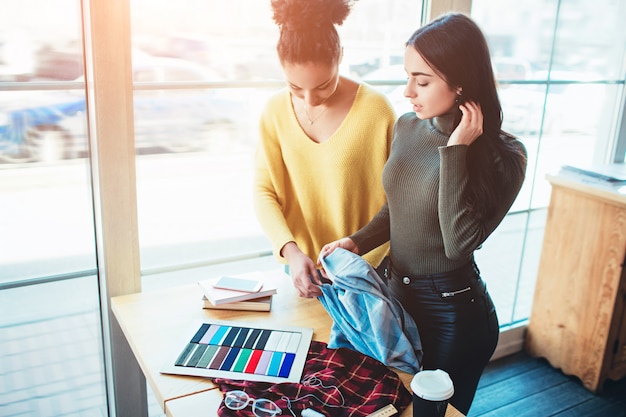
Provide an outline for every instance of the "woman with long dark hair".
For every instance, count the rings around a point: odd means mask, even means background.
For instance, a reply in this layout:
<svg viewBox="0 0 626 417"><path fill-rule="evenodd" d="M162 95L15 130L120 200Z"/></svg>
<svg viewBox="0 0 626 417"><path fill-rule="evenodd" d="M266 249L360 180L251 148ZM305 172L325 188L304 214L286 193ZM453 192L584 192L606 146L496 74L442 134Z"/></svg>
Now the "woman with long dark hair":
<svg viewBox="0 0 626 417"><path fill-rule="evenodd" d="M502 131L502 114L486 41L479 27L468 17L459 13L449 13L416 30L406 43L404 64L408 77L405 94L413 106L413 112L402 115L396 123L390 158L384 169L383 180L387 202L371 222L352 235L324 246L320 258L339 246L357 253L364 253L390 240L389 287L416 322L422 343L424 369L444 369L451 376L456 391L450 402L465 415L473 400L480 376L496 347L499 331L495 308L474 260L474 253L502 221L517 196L525 177L526 153L524 146L514 137Z"/></svg>

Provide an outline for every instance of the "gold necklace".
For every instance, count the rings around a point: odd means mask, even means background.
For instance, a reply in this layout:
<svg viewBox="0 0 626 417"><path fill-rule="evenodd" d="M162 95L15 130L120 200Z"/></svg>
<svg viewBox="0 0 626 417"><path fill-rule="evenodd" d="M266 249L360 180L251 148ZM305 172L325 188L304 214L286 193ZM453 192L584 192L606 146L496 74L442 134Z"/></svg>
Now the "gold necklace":
<svg viewBox="0 0 626 417"><path fill-rule="evenodd" d="M310 126L314 124L314 122L320 118L330 107L327 104L332 97L336 94L339 89L341 85L341 79L339 79L337 83L337 85L335 89L319 106L323 105L325 106L323 110L314 117L312 118L310 117L306 107L306 104L303 99L303 109L304 111Z"/></svg>
<svg viewBox="0 0 626 417"><path fill-rule="evenodd" d="M309 125L313 125L316 120L317 120L328 110L329 106L325 106L323 110L314 117L312 118L310 117L308 112L306 108L306 104L303 104L303 109L307 118Z"/></svg>

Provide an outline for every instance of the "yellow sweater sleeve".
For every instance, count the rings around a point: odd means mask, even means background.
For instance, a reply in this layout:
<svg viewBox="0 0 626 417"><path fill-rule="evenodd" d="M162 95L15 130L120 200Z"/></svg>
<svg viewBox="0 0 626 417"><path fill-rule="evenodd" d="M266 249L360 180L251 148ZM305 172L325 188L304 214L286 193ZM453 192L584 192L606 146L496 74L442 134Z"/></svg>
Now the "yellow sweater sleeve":
<svg viewBox="0 0 626 417"><path fill-rule="evenodd" d="M262 115L260 125L260 141L256 151L255 162L254 202L256 213L262 228L270 240L275 254L280 261L285 262L278 253L288 241L295 241L301 250L315 261L323 244L351 234L367 223L379 210L386 200L382 186L382 171L389 154L395 115L386 97L372 88L363 84L359 88L352 107L342 124L329 140L323 143L317 143L308 138L298 123L293 111L288 90L282 91L270 99ZM377 265L386 252L387 247L382 247L365 256L372 264Z"/></svg>

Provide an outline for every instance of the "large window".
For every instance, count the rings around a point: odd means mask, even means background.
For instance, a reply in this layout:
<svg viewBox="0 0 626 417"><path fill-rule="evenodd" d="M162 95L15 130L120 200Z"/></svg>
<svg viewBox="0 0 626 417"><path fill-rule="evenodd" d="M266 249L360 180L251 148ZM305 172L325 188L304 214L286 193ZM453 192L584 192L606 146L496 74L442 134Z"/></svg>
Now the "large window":
<svg viewBox="0 0 626 417"><path fill-rule="evenodd" d="M548 203L551 189L545 178L546 174L555 172L563 165L588 166L620 160L615 153L617 136L615 130L624 110L621 104L624 93L624 66L626 34L620 27L626 15L626 4L609 0L601 0L596 2L539 0L512 3L493 0L473 0L471 13L487 35L499 88L504 118L504 128L519 137L527 147L529 158L527 177L521 193L506 219L477 255L498 309L501 325L526 320L530 313Z"/></svg>
<svg viewBox="0 0 626 417"><path fill-rule="evenodd" d="M144 289L196 280L199 267L206 267L202 273L213 274L225 267L231 273L251 268L265 268L278 266L270 255L270 244L263 235L252 208L252 157L257 140L259 115L268 97L285 85L275 49L279 31L272 19L270 1L244 0L228 3L213 1L156 2L145 0L132 0L133 59L135 90L135 125L137 153L145 153L147 141L162 148L157 152L137 158L139 229ZM421 1L356 1L351 13L340 28L344 49L341 71L350 76L389 79L390 70L402 69L403 41L419 24L422 10ZM407 107L403 99L398 108Z"/></svg>
<svg viewBox="0 0 626 417"><path fill-rule="evenodd" d="M210 69L212 89L195 89L195 94L213 93L223 114L214 117L220 123L208 123L205 130L182 133L182 138L192 142L199 132L204 136L196 142L199 152L163 155L138 162L140 235L145 288L195 280L204 274L273 266L268 244L260 231L251 207L251 156L257 139L256 124L265 99L283 85L274 50L277 33L267 4L255 2L232 5L249 11L259 18L253 20L240 15L235 20L224 18L233 12L228 5L215 9L207 3L146 5L145 1L133 0L134 47L150 53L194 61ZM474 0L470 12L488 36L504 114L504 128L522 139L529 153L528 175L522 190L509 215L476 256L495 301L502 326L526 321L530 312L550 190L545 175L564 164L585 165L612 161L624 87L623 73L625 34L617 28L626 12L622 3L606 0L594 3L539 0L514 4L492 0ZM404 41L417 26L423 5L411 1L372 2L358 2L341 30L345 48L342 73L375 84L388 95L398 114L409 110L403 91L404 70L402 61ZM214 11L209 20L192 21L182 17L203 6ZM203 269L172 272L177 267L207 266ZM163 96L181 93L169 90L160 92ZM239 260L234 264L220 262L231 259ZM254 42L241 40L254 36ZM169 16L183 19L182 24ZM136 124L143 123L136 114ZM233 107L235 116L227 114Z"/></svg>
<svg viewBox="0 0 626 417"><path fill-rule="evenodd" d="M96 265L91 185L85 138L85 93L80 82L73 83L82 70L80 2L74 0L4 0L0 14L0 347L0 416L100 415L107 410L99 293Z"/></svg>

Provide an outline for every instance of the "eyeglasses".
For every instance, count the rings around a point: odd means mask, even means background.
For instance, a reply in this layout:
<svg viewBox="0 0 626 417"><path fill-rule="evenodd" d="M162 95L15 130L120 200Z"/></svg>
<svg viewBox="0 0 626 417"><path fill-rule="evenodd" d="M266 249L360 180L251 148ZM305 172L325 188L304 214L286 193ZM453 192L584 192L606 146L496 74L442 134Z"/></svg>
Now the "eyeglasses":
<svg viewBox="0 0 626 417"><path fill-rule="evenodd" d="M224 399L224 404L228 409L235 410L242 410L251 403L253 414L257 417L272 417L282 415L282 411L277 404L270 400L264 398L256 399L251 398L245 391L239 390L225 392ZM336 385L324 385L318 376L310 375L302 380L302 385L309 387L320 387L326 389L334 388L341 400L339 404L331 404L322 400L316 395L311 393L292 399L282 395L281 400L286 402L289 413L294 417L297 417L292 408L292 403L303 400L306 398L314 398L326 407L339 408L343 407L345 404L344 396Z"/></svg>
<svg viewBox="0 0 626 417"><path fill-rule="evenodd" d="M251 398L246 392L239 390L227 392L224 397L224 403L226 407L232 410L241 410L248 406L252 402L252 411L256 417L271 417L279 415L282 415L282 410L272 401L264 398L256 399Z"/></svg>

